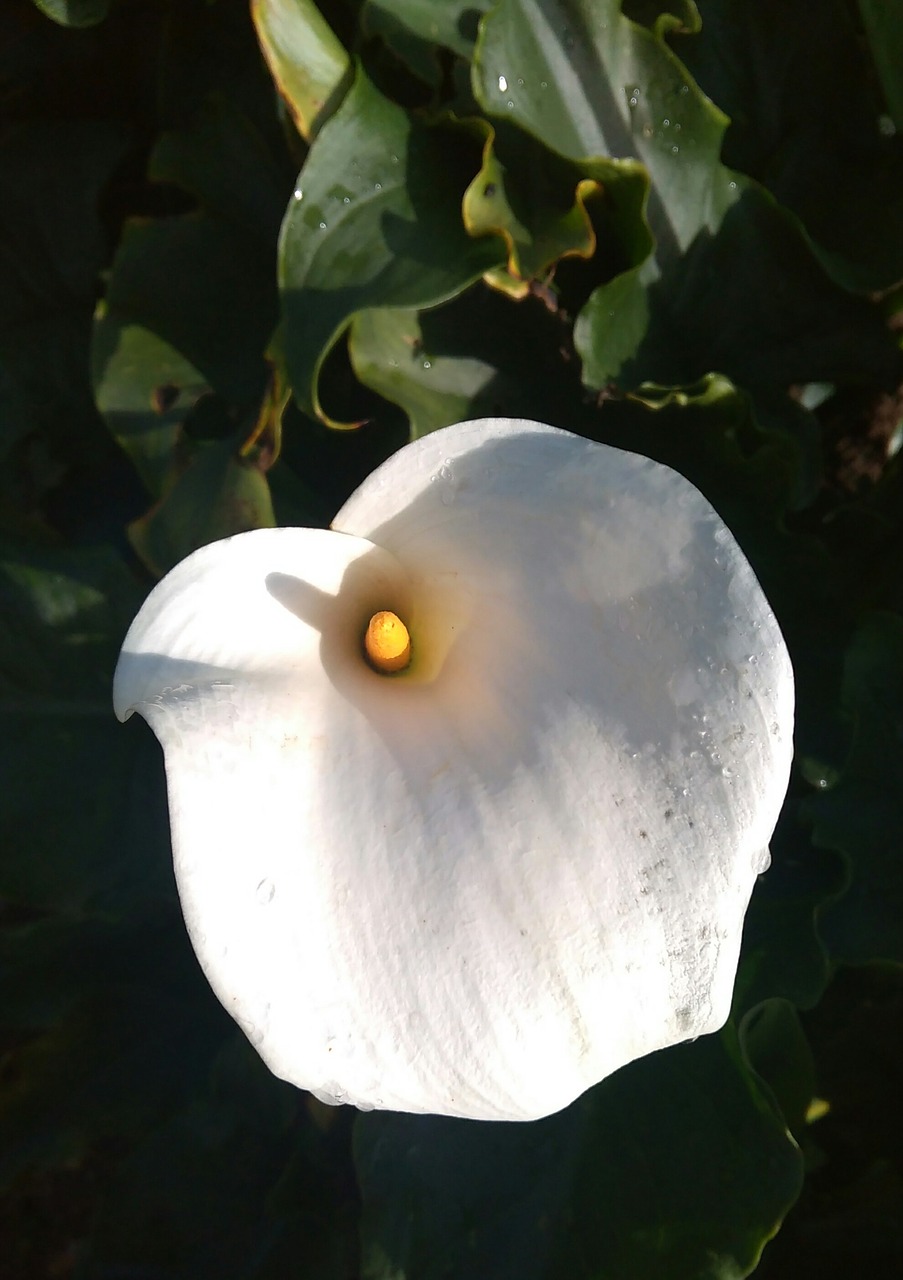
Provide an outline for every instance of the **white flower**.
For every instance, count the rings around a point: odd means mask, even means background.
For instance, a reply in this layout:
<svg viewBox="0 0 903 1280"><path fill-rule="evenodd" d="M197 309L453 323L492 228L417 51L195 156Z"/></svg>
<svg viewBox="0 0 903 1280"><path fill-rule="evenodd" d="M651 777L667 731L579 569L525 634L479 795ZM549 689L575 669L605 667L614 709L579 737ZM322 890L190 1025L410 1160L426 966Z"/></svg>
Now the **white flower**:
<svg viewBox="0 0 903 1280"><path fill-rule="evenodd" d="M164 746L177 878L188 930L210 983L274 1072L331 1102L491 1119L526 1119L553 1113L617 1068L649 1052L719 1028L728 1016L744 913L783 799L791 757L793 686L787 650L762 591L727 528L694 487L667 467L536 423L488 419L447 428L404 448L368 479L337 516L333 530L267 528L202 548L174 569L152 592L125 640L114 685L117 715L144 714ZM410 632L411 661L392 674L374 670L362 649L369 620L386 609Z"/></svg>

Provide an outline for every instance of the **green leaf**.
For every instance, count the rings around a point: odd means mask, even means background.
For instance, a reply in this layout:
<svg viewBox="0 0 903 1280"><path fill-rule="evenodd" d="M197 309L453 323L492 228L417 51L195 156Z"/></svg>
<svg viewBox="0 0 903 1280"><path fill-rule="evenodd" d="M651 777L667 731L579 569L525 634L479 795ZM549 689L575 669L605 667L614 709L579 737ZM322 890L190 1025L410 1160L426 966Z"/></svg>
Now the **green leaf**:
<svg viewBox="0 0 903 1280"><path fill-rule="evenodd" d="M479 19L491 6L492 0L446 0L439 6L431 0L366 0L362 9L362 27L367 34L381 36L387 44L422 80L436 88L441 83L442 69L437 53L439 47L449 50L460 58L469 60L472 54Z"/></svg>
<svg viewBox="0 0 903 1280"><path fill-rule="evenodd" d="M585 379L590 386L604 386L613 379L631 389L648 380L676 385L691 383L714 369L766 400L794 385L817 381L892 386L903 373L903 362L877 306L844 290L830 280L788 216L759 191L750 186L725 217L716 236L701 235L686 255L670 263L662 277L650 286L642 272L634 272L623 285L619 278L595 291L575 324L575 344L585 363ZM639 339L631 353L614 322L624 309L633 320ZM644 296L647 320L642 329Z"/></svg>
<svg viewBox="0 0 903 1280"><path fill-rule="evenodd" d="M461 198L479 163L468 131L451 125L430 126L387 100L359 69L353 88L314 142L284 220L280 245L279 281L282 293L287 367L300 407L329 420L320 403L317 383L323 359L357 311L370 307L424 307L447 301L505 257L496 237L473 239L466 234L461 217Z"/></svg>
<svg viewBox="0 0 903 1280"><path fill-rule="evenodd" d="M592 258L596 245L593 225L586 208L587 200L600 197L604 188L597 177L584 177L577 167L564 162L516 131L508 130L505 138L489 127L484 147L482 167L465 193L462 206L465 226L472 236L501 235L508 252L506 268L488 273L490 283L517 298L526 294L532 281L546 279L562 256Z"/></svg>
<svg viewBox="0 0 903 1280"><path fill-rule="evenodd" d="M564 338L563 322L538 297L516 301L479 283L446 306L427 311L374 309L358 313L352 325L348 348L355 373L362 382L404 410L409 417L411 438L467 418L502 415L540 419L572 430L592 428L594 416L587 407L575 363L564 364L558 349Z"/></svg>
<svg viewBox="0 0 903 1280"><path fill-rule="evenodd" d="M426 351L418 311L407 309L368 309L357 313L352 323L349 344L352 365L360 381L404 409L410 419L412 440L442 426L466 420L476 412L475 407L494 380L497 371L491 364L477 358L441 356Z"/></svg>
<svg viewBox="0 0 903 1280"><path fill-rule="evenodd" d="M702 87L732 119L723 150L725 163L758 180L805 224L823 265L837 282L856 290L884 290L903 278L903 243L898 230L903 213L903 157L890 120L881 128L882 104L876 90L875 75L851 5L844 0L823 0L815 22L806 9L777 0L701 0L702 30L673 44ZM900 85L900 56L903 20L898 0L881 0L876 4L860 4L876 65L893 114L893 84Z"/></svg>
<svg viewBox="0 0 903 1280"><path fill-rule="evenodd" d="M109 313L120 324L136 324L148 329L183 356L214 389L230 401L247 402L257 400L266 377L263 354L276 320L276 299L272 281L260 264L245 256L242 238L204 213L194 213L155 222L132 222L127 226L115 260L107 297Z"/></svg>
<svg viewBox="0 0 903 1280"><path fill-rule="evenodd" d="M795 792L788 798L770 845L772 861L769 871L758 880L744 923L743 942L733 1001L734 1017L739 1016L775 997L792 1002L797 1008L810 1009L820 1001L830 977L829 957L817 923L826 904L842 890L844 874L837 855L811 845L808 826L800 813L801 801Z"/></svg>
<svg viewBox="0 0 903 1280"><path fill-rule="evenodd" d="M868 38L870 48L889 110L898 133L903 132L903 17L899 5L888 4L886 0L859 0L859 7Z"/></svg>
<svg viewBox="0 0 903 1280"><path fill-rule="evenodd" d="M106 17L111 5L111 0L33 0L38 9L51 19L63 26L75 28L84 28L96 25Z"/></svg>
<svg viewBox="0 0 903 1280"><path fill-rule="evenodd" d="M134 325L150 331L188 363L216 391L234 404L257 403L266 379L264 354L277 320L278 306L274 277L274 242L284 204L285 184L265 142L240 111L220 95L206 99L185 127L162 135L151 158L150 171L155 180L179 183L198 197L202 207L195 212L152 221L134 220L127 224L113 264L106 302L111 328ZM140 395L146 372L138 377Z"/></svg>
<svg viewBox="0 0 903 1280"><path fill-rule="evenodd" d="M209 385L200 373L170 345L141 325L124 323L103 308L96 316L92 344L92 372L96 403L113 436L128 455L152 496L160 497L184 419L201 397L209 393Z"/></svg>
<svg viewBox="0 0 903 1280"><path fill-rule="evenodd" d="M739 1034L744 1056L757 1075L768 1085L792 1134L798 1142L804 1139L810 1105L816 1094L816 1072L811 1050L794 1006L788 1000L772 999L757 1006L743 1019Z"/></svg>
<svg viewBox="0 0 903 1280"><path fill-rule="evenodd" d="M119 555L110 548L68 550L35 548L4 541L0 543L0 693L7 709L14 705L24 710L24 699L41 699L48 709L64 702L82 706L88 714L108 710L113 668L123 636L141 600L142 591Z"/></svg>
<svg viewBox="0 0 903 1280"><path fill-rule="evenodd" d="M903 620L896 614L876 612L864 618L848 649L844 672L843 703L854 724L853 743L838 783L812 799L808 807L815 824L815 838L823 846L843 852L848 866L848 888L824 916L822 929L834 960L856 963L875 960L903 962L903 752Z"/></svg>
<svg viewBox="0 0 903 1280"><path fill-rule="evenodd" d="M268 460L242 457L232 439L213 442L193 445L186 440L178 452L160 501L143 517L130 526L128 532L131 543L149 569L159 577L197 548L224 537L258 528L275 526L276 521L265 471Z"/></svg>
<svg viewBox="0 0 903 1280"><path fill-rule="evenodd" d="M352 79L352 68L348 54L312 0L252 0L251 11L261 48L276 86L286 103L299 133L306 139L312 139L336 108Z"/></svg>
<svg viewBox="0 0 903 1280"><path fill-rule="evenodd" d="M491 116L501 116L529 132L551 149L575 161L604 156L647 168L652 183L647 213L660 265L688 248L703 228L715 232L729 206L739 197L741 183L720 164L720 150L727 118L702 94L661 38L621 16L618 0L554 0L546 5L533 0L502 0L483 20L473 64L475 97Z"/></svg>
<svg viewBox="0 0 903 1280"><path fill-rule="evenodd" d="M221 93L211 93L184 126L160 134L151 156L148 170L151 181L175 183L198 198L205 211L245 241L245 256L255 256L272 265L272 245L280 226L288 183L285 175L261 133L232 101Z"/></svg>
<svg viewBox="0 0 903 1280"><path fill-rule="evenodd" d="M525 1280L635 1280L638 1276L684 1280L747 1276L800 1189L801 1163L798 1151L743 1061L732 1028L722 1033L634 1062L556 1116L529 1124L498 1124L374 1113L357 1120L356 1156L363 1197L364 1276L369 1279L489 1276Z"/></svg>

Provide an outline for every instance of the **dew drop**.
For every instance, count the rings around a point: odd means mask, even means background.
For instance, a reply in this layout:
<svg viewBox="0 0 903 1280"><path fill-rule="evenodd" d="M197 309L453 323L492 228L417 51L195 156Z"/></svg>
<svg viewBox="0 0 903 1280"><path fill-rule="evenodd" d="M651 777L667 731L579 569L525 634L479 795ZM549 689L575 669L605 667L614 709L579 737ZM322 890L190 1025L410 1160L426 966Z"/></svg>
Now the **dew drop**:
<svg viewBox="0 0 903 1280"><path fill-rule="evenodd" d="M664 118L662 122L663 128L669 128L671 123L670 118Z"/></svg>
<svg viewBox="0 0 903 1280"><path fill-rule="evenodd" d="M293 193L293 196L296 201L299 201L303 199L303 192L301 188L296 188Z"/></svg>
<svg viewBox="0 0 903 1280"><path fill-rule="evenodd" d="M275 893L275 886L271 880L264 878L258 884L256 890L256 898L259 905L264 906L269 904L273 900Z"/></svg>
<svg viewBox="0 0 903 1280"><path fill-rule="evenodd" d="M523 78L519 77L517 81L518 86L522 87L525 85L525 81Z"/></svg>
<svg viewBox="0 0 903 1280"><path fill-rule="evenodd" d="M422 366L424 370L429 370L431 367L431 361L426 359L422 361Z"/></svg>
<svg viewBox="0 0 903 1280"><path fill-rule="evenodd" d="M343 204L348 205L349 205L351 201L349 196L345 196L343 199Z"/></svg>
<svg viewBox="0 0 903 1280"><path fill-rule="evenodd" d="M506 77L503 75L499 75L498 80L498 85L499 91L503 93L507 91L508 87L508 83Z"/></svg>
<svg viewBox="0 0 903 1280"><path fill-rule="evenodd" d="M540 89L543 90L547 90L549 84L545 81L541 81L540 84Z"/></svg>
<svg viewBox="0 0 903 1280"><path fill-rule="evenodd" d="M671 154L675 155L679 154L680 149L678 145L672 145L671 150Z"/></svg>
<svg viewBox="0 0 903 1280"><path fill-rule="evenodd" d="M729 189L733 191L737 189L737 185L736 181L731 180L728 185Z"/></svg>
<svg viewBox="0 0 903 1280"><path fill-rule="evenodd" d="M378 192L382 190L382 184L378 182L377 181L374 185L374 190Z"/></svg>
<svg viewBox="0 0 903 1280"><path fill-rule="evenodd" d="M509 110L514 108L514 104L513 100L509 99L506 103L506 106Z"/></svg>
<svg viewBox="0 0 903 1280"><path fill-rule="evenodd" d="M766 848L760 852L755 861L754 868L756 874L762 874L766 872L771 865L771 856L770 851Z"/></svg>
<svg viewBox="0 0 903 1280"><path fill-rule="evenodd" d="M325 221L320 221L319 224L319 229L323 230L327 229L327 225Z"/></svg>

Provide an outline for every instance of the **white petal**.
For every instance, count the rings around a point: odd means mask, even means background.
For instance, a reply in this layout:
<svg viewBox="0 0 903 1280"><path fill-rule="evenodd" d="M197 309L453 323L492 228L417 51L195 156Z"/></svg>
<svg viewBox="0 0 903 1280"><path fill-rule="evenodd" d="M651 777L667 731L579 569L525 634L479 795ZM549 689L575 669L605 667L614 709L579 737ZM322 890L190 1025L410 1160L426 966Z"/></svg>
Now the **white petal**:
<svg viewBox="0 0 903 1280"><path fill-rule="evenodd" d="M117 678L117 709L146 713L165 746L178 879L192 939L214 988L276 1073L335 1101L484 1118L527 1118L550 1113L634 1057L719 1027L728 1013L744 911L787 785L792 723L792 676L783 640L754 576L722 522L693 487L666 467L535 424L487 421L440 431L401 451L364 483L336 519L337 532L266 529L205 549L178 567L152 595L127 638ZM359 654L368 613L388 606L408 622L416 657L410 672L386 678L370 671Z"/></svg>

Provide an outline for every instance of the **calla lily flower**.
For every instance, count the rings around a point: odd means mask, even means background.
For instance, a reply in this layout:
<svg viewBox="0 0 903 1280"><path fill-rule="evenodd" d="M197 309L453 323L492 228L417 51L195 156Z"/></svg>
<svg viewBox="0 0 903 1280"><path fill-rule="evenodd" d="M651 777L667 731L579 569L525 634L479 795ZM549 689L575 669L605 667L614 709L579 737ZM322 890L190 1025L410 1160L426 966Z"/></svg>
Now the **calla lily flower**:
<svg viewBox="0 0 903 1280"><path fill-rule="evenodd" d="M127 635L115 677L115 711L145 715L164 747L178 888L191 940L210 983L274 1073L330 1102L486 1119L530 1119L556 1112L602 1078L642 1055L719 1028L728 1017L744 915L786 790L791 756L793 684L788 652L762 590L727 527L692 484L663 465L533 422L489 419L452 426L404 447L364 482L327 530L291 528L257 530L204 547L183 561L153 590Z"/></svg>

